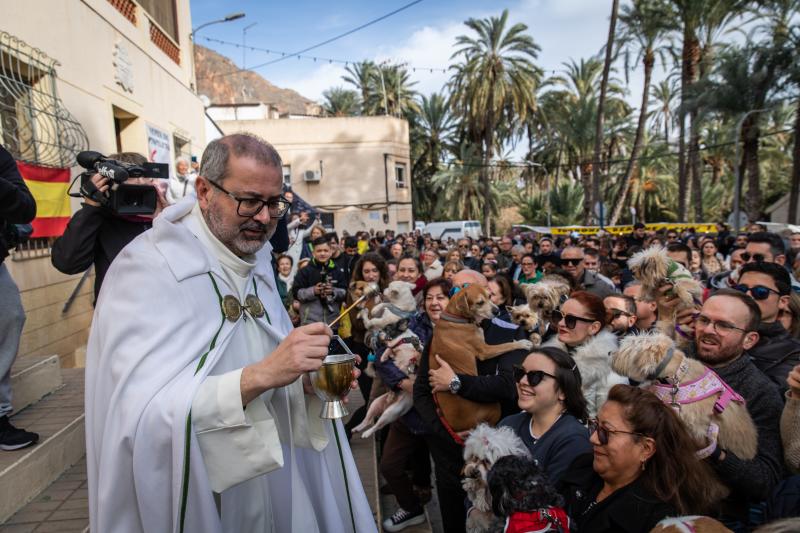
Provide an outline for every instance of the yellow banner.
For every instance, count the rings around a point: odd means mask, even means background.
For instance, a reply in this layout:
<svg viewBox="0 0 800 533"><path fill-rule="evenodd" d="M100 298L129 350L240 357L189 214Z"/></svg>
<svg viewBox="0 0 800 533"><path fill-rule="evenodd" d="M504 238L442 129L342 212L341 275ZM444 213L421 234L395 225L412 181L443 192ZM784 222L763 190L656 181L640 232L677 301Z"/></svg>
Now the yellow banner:
<svg viewBox="0 0 800 533"><path fill-rule="evenodd" d="M652 223L644 225L647 231L675 230L679 232L692 228L698 233L716 233L716 225L713 223ZM551 228L551 234L555 236L564 236L576 232L581 235L594 235L598 234L600 230L600 226L566 226ZM603 229L606 233L614 235L624 235L633 232L633 225L619 225L617 226L605 226Z"/></svg>

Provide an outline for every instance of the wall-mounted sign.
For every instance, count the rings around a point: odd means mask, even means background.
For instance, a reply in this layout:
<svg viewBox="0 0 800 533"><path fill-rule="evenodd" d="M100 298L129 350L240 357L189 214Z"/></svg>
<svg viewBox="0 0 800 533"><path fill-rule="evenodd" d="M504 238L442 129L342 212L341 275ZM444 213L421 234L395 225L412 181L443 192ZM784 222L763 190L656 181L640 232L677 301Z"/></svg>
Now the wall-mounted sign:
<svg viewBox="0 0 800 533"><path fill-rule="evenodd" d="M114 44L113 57L113 63L115 70L114 78L117 84L124 90L133 94L134 86L132 62L127 49L120 41Z"/></svg>
<svg viewBox="0 0 800 533"><path fill-rule="evenodd" d="M146 123L146 131L148 143L148 159L150 162L171 164L170 147L170 137L169 133L155 126Z"/></svg>

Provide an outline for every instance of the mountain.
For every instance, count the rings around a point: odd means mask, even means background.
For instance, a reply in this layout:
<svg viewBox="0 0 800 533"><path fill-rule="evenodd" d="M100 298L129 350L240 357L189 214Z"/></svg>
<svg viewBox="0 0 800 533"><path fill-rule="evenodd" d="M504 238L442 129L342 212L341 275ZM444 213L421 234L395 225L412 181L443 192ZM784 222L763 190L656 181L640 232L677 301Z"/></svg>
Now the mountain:
<svg viewBox="0 0 800 533"><path fill-rule="evenodd" d="M239 68L232 60L210 49L200 45L195 45L195 66L198 94L206 95L213 104L256 103L265 103L273 105L281 115L290 114L320 116L322 111L318 104L293 90L277 87L255 72L247 71L224 75L219 75L235 71Z"/></svg>

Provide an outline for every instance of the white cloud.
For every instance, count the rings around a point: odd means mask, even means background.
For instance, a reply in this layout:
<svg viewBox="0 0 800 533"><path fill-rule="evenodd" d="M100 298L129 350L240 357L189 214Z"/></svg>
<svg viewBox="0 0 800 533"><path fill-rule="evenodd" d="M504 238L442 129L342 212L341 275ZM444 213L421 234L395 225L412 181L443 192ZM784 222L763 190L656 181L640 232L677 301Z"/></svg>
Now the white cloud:
<svg viewBox="0 0 800 533"><path fill-rule="evenodd" d="M342 78L346 73L344 65L340 64L336 64L324 63L314 69L302 72L298 77L286 76L288 77L270 79L271 82L280 87L290 88L296 91L305 97L316 101L321 102L323 98L322 93L326 90L332 87L346 85Z"/></svg>

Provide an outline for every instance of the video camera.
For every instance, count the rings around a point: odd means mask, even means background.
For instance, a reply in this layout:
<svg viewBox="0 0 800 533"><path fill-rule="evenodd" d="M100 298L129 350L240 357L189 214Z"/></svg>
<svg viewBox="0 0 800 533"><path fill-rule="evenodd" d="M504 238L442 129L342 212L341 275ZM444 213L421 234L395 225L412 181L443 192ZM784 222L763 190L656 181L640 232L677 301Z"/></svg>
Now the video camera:
<svg viewBox="0 0 800 533"><path fill-rule="evenodd" d="M150 178L169 179L169 165L159 163L145 163L141 165L126 163L110 159L97 152L91 151L82 151L77 156L77 163L87 170L80 175L81 183L80 191L82 196L92 199L116 213L122 215L147 215L155 213L158 198L156 189L150 185L140 185L123 183L130 178ZM92 182L91 178L96 172L110 180L111 186L106 194L101 193Z"/></svg>

